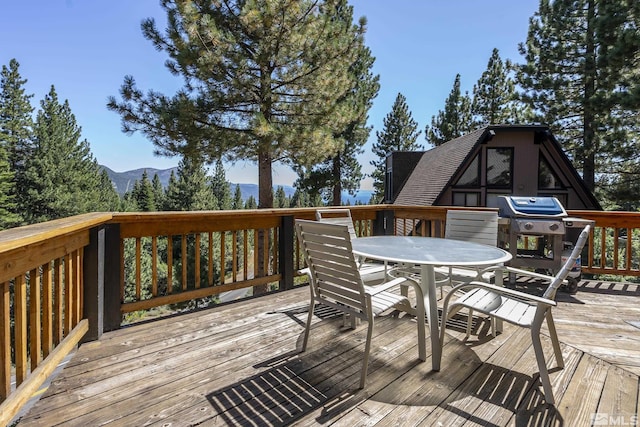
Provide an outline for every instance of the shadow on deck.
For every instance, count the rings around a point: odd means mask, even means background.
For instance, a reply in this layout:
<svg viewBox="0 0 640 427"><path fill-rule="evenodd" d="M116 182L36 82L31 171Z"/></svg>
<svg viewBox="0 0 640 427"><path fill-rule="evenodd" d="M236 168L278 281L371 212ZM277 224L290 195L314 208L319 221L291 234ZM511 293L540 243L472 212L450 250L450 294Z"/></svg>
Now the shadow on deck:
<svg viewBox="0 0 640 427"><path fill-rule="evenodd" d="M196 425L427 425L478 424L494 426L513 425L589 425L594 416L630 421L637 414L640 365L640 330L628 322L640 320L640 293L638 285L584 281L577 295L560 294L554 314L565 361L565 369L550 369L557 406L546 405L536 371L536 363L527 331L505 326L505 333L491 338L487 320L476 318L471 338L464 342L464 314L449 324L440 372L430 371L431 361L418 361L414 320L407 316L385 316L376 322L366 390L357 390L366 328L344 329L342 318L329 310L317 310L307 352L299 353L308 303L308 289L302 288L244 302L140 324L105 334L100 341L82 345L64 370L18 425L150 425L173 426ZM549 366L555 366L549 339L543 339ZM518 283L522 287L536 293L536 283Z"/></svg>

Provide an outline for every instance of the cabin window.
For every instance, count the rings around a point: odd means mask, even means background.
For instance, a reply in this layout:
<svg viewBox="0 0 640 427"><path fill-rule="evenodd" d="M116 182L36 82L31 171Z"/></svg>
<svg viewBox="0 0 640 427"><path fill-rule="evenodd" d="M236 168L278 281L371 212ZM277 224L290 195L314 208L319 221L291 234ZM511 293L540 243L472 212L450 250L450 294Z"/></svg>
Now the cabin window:
<svg viewBox="0 0 640 427"><path fill-rule="evenodd" d="M456 186L461 187L480 187L480 164L479 155L475 155L477 156L472 160L470 164L462 175L457 181Z"/></svg>
<svg viewBox="0 0 640 427"><path fill-rule="evenodd" d="M453 192L453 206L480 206L480 193L476 192Z"/></svg>
<svg viewBox="0 0 640 427"><path fill-rule="evenodd" d="M486 170L487 188L512 188L513 152L513 148L487 148L487 163Z"/></svg>
<svg viewBox="0 0 640 427"><path fill-rule="evenodd" d="M542 153L541 153L539 157L538 174L538 188L542 190L563 189L564 187L562 183L551 167L549 163Z"/></svg>

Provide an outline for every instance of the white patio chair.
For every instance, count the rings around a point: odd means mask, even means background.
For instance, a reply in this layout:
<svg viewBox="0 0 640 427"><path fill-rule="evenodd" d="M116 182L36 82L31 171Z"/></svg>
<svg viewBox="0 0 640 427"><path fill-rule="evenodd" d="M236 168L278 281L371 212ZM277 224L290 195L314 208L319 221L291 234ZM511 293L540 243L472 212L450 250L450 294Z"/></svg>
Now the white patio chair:
<svg viewBox="0 0 640 427"><path fill-rule="evenodd" d="M447 213L445 227L445 238L450 239L466 241L494 246L497 246L498 232L498 213L494 211L449 210ZM495 271L478 268L460 267L441 267L436 269L436 272L448 275L450 286L455 282L468 282L472 280L480 280L488 282L495 276Z"/></svg>
<svg viewBox="0 0 640 427"><path fill-rule="evenodd" d="M295 220L296 232L307 263L310 276L310 290L311 302L301 351L306 350L315 304L321 304L331 307L352 317L368 322L368 327L361 374L360 388L364 388L367 372L370 349L375 317L393 308L408 311L412 310L410 302L406 297L388 291L402 284L412 284L418 297L416 314L418 333L419 360L426 360L425 329L425 309L421 291L418 284L408 279L399 278L371 287L364 284L351 247L351 237L347 226L323 223L315 221Z"/></svg>
<svg viewBox="0 0 640 427"><path fill-rule="evenodd" d="M358 238L354 225L350 210L341 208L333 208L331 209L317 209L315 214L317 222L318 221L326 223L344 225L348 227L349 233L352 239ZM358 264L361 274L365 275L373 275L380 280L383 280L386 274L387 267L386 263L382 264L378 263L365 262L364 259L358 258Z"/></svg>
<svg viewBox="0 0 640 427"><path fill-rule="evenodd" d="M574 266L589 236L590 226L586 226L582 231L576 244L569 258L555 277L547 276L509 267L505 267L509 272L541 278L551 282L541 297L536 296L510 289L478 281L463 283L455 287L444 299L440 341L444 342L446 320L463 308L468 308L470 312L467 324L467 338L470 333L473 310L489 316L493 319L499 319L518 326L530 329L532 341L545 396L548 403L555 404L540 338L541 326L546 318L550 337L558 367L563 369L564 363L552 315L552 307L556 306L555 297L557 290L566 280L569 273ZM457 290L463 290L467 291L461 297L450 304L449 302Z"/></svg>

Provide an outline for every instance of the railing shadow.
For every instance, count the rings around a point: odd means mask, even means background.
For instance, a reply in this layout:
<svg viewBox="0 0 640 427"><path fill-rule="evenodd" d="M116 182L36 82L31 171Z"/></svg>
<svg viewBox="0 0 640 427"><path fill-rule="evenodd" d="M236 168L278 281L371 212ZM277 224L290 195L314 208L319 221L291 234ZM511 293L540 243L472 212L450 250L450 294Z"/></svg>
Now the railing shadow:
<svg viewBox="0 0 640 427"><path fill-rule="evenodd" d="M640 297L640 284L627 282L599 281L601 280L586 280L579 283L578 292L613 295L626 296L636 296Z"/></svg>

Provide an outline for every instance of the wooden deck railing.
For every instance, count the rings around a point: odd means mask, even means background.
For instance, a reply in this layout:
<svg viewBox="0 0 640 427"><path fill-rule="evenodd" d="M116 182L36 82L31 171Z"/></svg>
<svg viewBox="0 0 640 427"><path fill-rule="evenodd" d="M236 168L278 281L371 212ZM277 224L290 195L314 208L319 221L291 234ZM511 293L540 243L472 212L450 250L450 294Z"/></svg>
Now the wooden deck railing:
<svg viewBox="0 0 640 427"><path fill-rule="evenodd" d="M88 214L56 221L3 231L0 240L0 368L0 425L6 425L12 417L53 371L70 350L75 347L88 330L88 322L84 317L83 299L85 290L85 249L91 245L90 229L111 219L112 214ZM12 380L17 388L13 391Z"/></svg>
<svg viewBox="0 0 640 427"><path fill-rule="evenodd" d="M169 306L174 310L192 308L196 302L205 299L210 303L224 293L230 291L261 293L289 289L296 285L295 273L303 264L293 230L294 219L314 219L315 208L231 211L89 214L0 232L0 415L0 425L6 423L71 349L81 341L98 339L103 331L119 328L125 316L162 306ZM620 212L569 211L570 215L594 220L596 225L589 243L588 256L583 261L583 273L640 276L640 213ZM385 234L408 234L443 237L447 207L422 207L378 205L350 207L357 232L361 236ZM12 376L18 388L12 390Z"/></svg>

